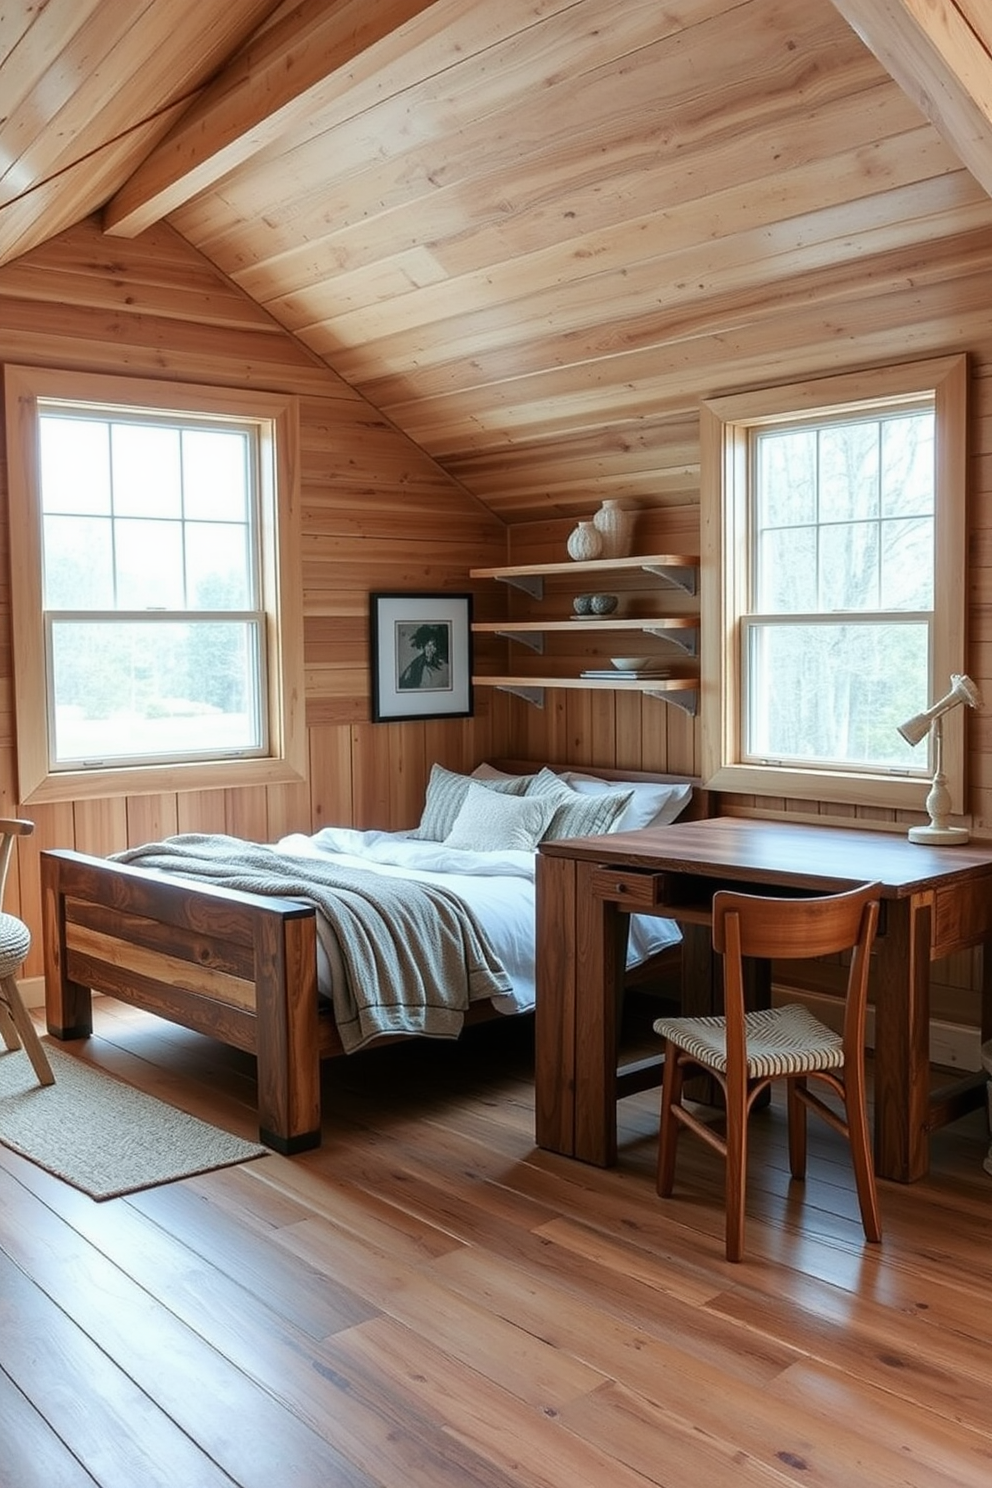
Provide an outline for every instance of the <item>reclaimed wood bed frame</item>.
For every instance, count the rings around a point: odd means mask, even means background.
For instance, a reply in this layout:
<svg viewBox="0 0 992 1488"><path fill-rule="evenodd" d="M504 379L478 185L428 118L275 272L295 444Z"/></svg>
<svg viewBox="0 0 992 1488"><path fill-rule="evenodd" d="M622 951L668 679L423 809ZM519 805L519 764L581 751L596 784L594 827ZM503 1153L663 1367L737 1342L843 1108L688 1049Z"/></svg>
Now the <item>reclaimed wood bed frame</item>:
<svg viewBox="0 0 992 1488"><path fill-rule="evenodd" d="M47 1028L60 1041L92 1034L92 992L106 994L256 1056L260 1142L290 1155L318 1146L321 1139L320 1063L345 1054L331 1012L317 995L316 909L303 901L252 894L198 883L67 850L47 850L40 853ZM680 950L673 946L636 971L633 980L642 983L648 974L677 973ZM686 777L590 767L588 772L608 778L665 782ZM708 815L706 793L697 787L680 820ZM503 1016L488 1001L469 1010L467 1024ZM500 761L500 767L520 774L541 768L534 762Z"/></svg>

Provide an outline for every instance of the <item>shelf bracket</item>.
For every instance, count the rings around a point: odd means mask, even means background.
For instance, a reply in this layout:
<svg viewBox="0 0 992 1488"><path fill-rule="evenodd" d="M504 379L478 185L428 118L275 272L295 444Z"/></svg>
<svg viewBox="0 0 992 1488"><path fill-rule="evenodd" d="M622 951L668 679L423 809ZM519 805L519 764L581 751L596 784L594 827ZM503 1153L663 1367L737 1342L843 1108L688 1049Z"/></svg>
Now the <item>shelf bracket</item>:
<svg viewBox="0 0 992 1488"><path fill-rule="evenodd" d="M645 625L643 629L645 635L657 636L660 641L669 641L687 656L697 656L699 649L699 630L666 630L662 625Z"/></svg>
<svg viewBox="0 0 992 1488"><path fill-rule="evenodd" d="M666 691L647 689L643 695L656 698L678 707L691 716L696 716L698 705L698 693L694 690L670 690Z"/></svg>
<svg viewBox="0 0 992 1488"><path fill-rule="evenodd" d="M498 580L523 591L535 599L542 599L544 595L544 579L542 575L497 575Z"/></svg>
<svg viewBox="0 0 992 1488"><path fill-rule="evenodd" d="M539 654L543 654L545 647L545 638L543 632L523 632L510 629L500 629L494 633L501 637L515 641L529 648Z"/></svg>
<svg viewBox="0 0 992 1488"><path fill-rule="evenodd" d="M695 569L686 567L675 567L663 565L643 564L641 566L644 572L650 573L662 578L671 585L678 588L691 595L695 595L697 590L697 577Z"/></svg>
<svg viewBox="0 0 992 1488"><path fill-rule="evenodd" d="M539 686L531 687L520 684L498 684L497 689L519 697L536 707L543 708L545 689Z"/></svg>

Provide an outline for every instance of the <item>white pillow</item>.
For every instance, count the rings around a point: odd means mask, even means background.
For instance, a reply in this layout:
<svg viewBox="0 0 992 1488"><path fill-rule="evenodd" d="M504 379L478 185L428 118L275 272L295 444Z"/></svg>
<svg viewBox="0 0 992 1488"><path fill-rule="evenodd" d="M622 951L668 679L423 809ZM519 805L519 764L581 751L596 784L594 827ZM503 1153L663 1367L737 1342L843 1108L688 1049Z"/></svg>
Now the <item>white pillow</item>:
<svg viewBox="0 0 992 1488"><path fill-rule="evenodd" d="M555 810L542 840L558 840L563 838L606 834L617 829L617 824L633 799L633 792L625 790L580 795L549 769L544 769L528 784L526 797L548 798L554 802Z"/></svg>
<svg viewBox="0 0 992 1488"><path fill-rule="evenodd" d="M520 797L494 792L482 782L470 783L451 830L443 841L446 847L475 851L534 850L548 826L555 811L555 803L549 796Z"/></svg>
<svg viewBox="0 0 992 1488"><path fill-rule="evenodd" d="M595 795L620 789L633 791L632 800L614 830L624 832L651 826L667 825L675 820L691 797L692 787L690 782L661 783L634 781L609 781L575 772L565 772L561 778L580 794Z"/></svg>
<svg viewBox="0 0 992 1488"><path fill-rule="evenodd" d="M432 769L426 793L424 810L418 827L410 834L413 838L440 841L445 840L455 821L470 786L477 782L487 793L507 793L514 796L524 796L527 780L522 777L509 777L476 782L470 776L462 775L435 764Z"/></svg>

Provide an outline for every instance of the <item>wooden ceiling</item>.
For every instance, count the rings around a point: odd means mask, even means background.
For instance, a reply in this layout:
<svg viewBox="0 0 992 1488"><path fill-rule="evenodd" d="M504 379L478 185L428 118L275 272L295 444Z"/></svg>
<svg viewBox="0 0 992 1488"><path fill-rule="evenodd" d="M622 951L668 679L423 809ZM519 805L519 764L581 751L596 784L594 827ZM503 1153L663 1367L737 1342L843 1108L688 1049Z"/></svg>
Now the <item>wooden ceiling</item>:
<svg viewBox="0 0 992 1488"><path fill-rule="evenodd" d="M698 398L736 385L801 376L810 338L837 338L836 365L846 354L837 328L855 315L862 289L969 278L987 266L992 213L992 27L987 0L321 0L279 5L267 0L25 0L0 9L0 264L97 212L109 245L164 219L506 522L583 512L605 494L655 504L686 502L696 488Z"/></svg>

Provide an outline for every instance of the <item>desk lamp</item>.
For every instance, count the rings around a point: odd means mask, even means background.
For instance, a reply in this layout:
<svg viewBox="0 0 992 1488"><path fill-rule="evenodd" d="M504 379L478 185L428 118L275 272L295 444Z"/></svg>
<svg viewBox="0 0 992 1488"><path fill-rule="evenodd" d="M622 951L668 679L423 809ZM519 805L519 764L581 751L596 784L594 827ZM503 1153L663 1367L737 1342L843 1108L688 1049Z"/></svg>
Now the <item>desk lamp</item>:
<svg viewBox="0 0 992 1488"><path fill-rule="evenodd" d="M940 846L960 844L970 840L967 828L949 826L948 820L951 802L943 767L942 717L959 704L966 703L973 708L982 707L982 699L976 684L965 674L951 674L951 690L927 710L915 715L899 726L898 731L910 745L915 746L932 730L934 742L934 772L930 789L925 803L930 819L929 825L909 828L908 837L911 842Z"/></svg>

